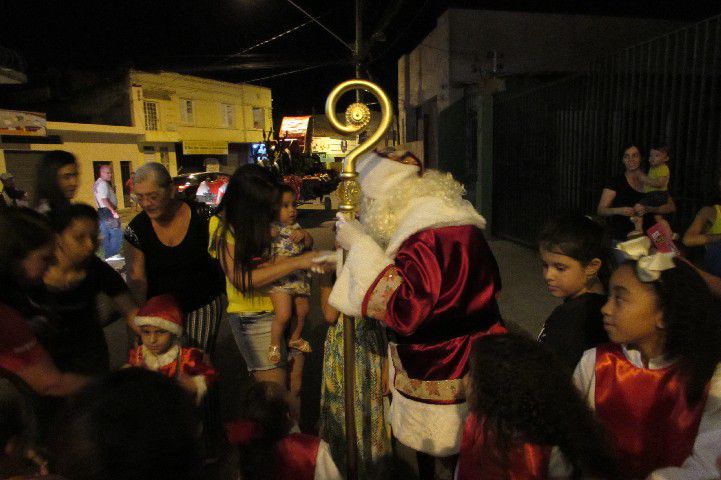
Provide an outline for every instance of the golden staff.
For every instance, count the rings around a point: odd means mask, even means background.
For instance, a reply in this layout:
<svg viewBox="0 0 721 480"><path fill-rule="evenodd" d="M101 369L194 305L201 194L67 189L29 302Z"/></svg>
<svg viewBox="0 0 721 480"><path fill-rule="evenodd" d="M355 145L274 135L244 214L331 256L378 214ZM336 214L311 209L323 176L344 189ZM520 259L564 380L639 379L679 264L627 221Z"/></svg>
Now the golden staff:
<svg viewBox="0 0 721 480"><path fill-rule="evenodd" d="M379 86L367 80L353 79L341 83L333 89L326 100L325 113L332 127L339 133L343 135L357 134L366 128L370 120L370 111L365 104L358 102L352 104L346 109L345 116L348 124L341 123L336 114L336 104L342 95L352 90L361 90L371 93L378 99L381 109L381 118L378 128L363 142L347 154L340 177L342 181L338 189L340 201L339 210L352 219L360 199L360 188L356 180L355 162L358 156L372 148L383 136L390 126L392 118L392 107L389 97ZM355 318L341 314L344 331L344 393L347 467L347 480L357 479L357 446L354 404L355 380Z"/></svg>

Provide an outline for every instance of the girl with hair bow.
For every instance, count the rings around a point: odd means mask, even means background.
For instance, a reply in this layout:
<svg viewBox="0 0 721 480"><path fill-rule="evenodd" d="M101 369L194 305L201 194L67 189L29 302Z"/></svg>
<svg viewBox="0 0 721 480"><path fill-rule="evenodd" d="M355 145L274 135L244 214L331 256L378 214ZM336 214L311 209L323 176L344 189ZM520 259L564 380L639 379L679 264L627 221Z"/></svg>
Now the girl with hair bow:
<svg viewBox="0 0 721 480"><path fill-rule="evenodd" d="M613 343L600 346L585 352L575 371L574 380L607 431L615 447L622 469L630 478L669 479L703 479L720 477L715 461L721 454L721 325L716 305L705 282L692 267L675 259L673 254L650 252L650 239L643 237L617 245L627 260L612 274L608 300L602 309L605 329Z"/></svg>

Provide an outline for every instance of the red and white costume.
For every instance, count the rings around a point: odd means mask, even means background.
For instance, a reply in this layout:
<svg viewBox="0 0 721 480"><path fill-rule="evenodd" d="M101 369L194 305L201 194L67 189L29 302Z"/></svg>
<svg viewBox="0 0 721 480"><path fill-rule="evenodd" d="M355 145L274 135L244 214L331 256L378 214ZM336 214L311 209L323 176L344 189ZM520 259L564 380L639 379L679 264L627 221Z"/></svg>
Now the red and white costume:
<svg viewBox="0 0 721 480"><path fill-rule="evenodd" d="M606 344L585 352L574 373L574 381L606 429L618 453L623 472L633 478L694 480L720 478L716 463L721 454L721 363L717 368L708 386L706 396L692 407L686 401L685 386L677 366L661 357L650 360L647 369L643 364L639 351L614 344Z"/></svg>
<svg viewBox="0 0 721 480"><path fill-rule="evenodd" d="M571 478L573 470L557 447L545 446L528 443L520 444L507 453L507 464L502 463L501 458L494 445L486 436L484 426L485 418L480 418L472 412L466 420L455 479L460 480L506 479L511 480L540 480L566 478Z"/></svg>
<svg viewBox="0 0 721 480"><path fill-rule="evenodd" d="M288 434L275 444L278 464L278 469L274 478L281 479L310 480L342 480L342 476L332 458L328 444L318 437L301 433L296 424ZM228 439L231 444L238 444L242 445L262 437L262 427L253 421L238 421L226 425Z"/></svg>
<svg viewBox="0 0 721 480"><path fill-rule="evenodd" d="M401 442L416 450L441 458L458 453L463 425L467 412L462 381L467 372L467 364L473 339L489 333L503 333L495 295L501 290L498 266L481 232L486 223L469 202L462 199L462 187L449 176L432 170L418 176L418 167L399 163L373 153L358 161L359 181L364 198L370 206L361 216L365 231L355 223L339 222L338 240L349 252L330 297L330 303L345 314L375 318L396 334L389 345L391 392L393 396L389 417L394 436ZM352 241L346 241L348 228L354 229Z"/></svg>
<svg viewBox="0 0 721 480"><path fill-rule="evenodd" d="M49 355L29 330L26 321L17 310L0 302L0 372L5 371L15 375L27 368L39 365L46 366L54 370L54 366ZM60 379L51 379L57 381Z"/></svg>
<svg viewBox="0 0 721 480"><path fill-rule="evenodd" d="M217 372L204 358L204 352L197 348L181 347L178 340L182 334L183 316L182 311L177 303L171 295L160 295L150 299L139 311L134 321L136 325L140 327L148 325L163 329L175 336L175 343L165 352L161 354L155 354L143 345L131 349L128 360L129 365L158 372L169 378L175 378L182 374L191 377L196 388L196 400L199 404L207 391L208 386L217 376Z"/></svg>

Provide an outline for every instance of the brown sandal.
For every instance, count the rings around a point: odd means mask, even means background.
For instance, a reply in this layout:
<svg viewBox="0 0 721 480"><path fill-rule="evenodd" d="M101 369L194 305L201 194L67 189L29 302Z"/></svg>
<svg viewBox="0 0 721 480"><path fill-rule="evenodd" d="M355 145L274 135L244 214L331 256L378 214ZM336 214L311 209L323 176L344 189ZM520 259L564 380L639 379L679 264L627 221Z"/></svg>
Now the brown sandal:
<svg viewBox="0 0 721 480"><path fill-rule="evenodd" d="M301 339L293 340L289 341L288 346L293 349L297 350L304 353L311 353L312 349L309 343L305 339L299 338Z"/></svg>
<svg viewBox="0 0 721 480"><path fill-rule="evenodd" d="M271 363L276 364L280 362L281 358L281 354L280 347L277 345L271 345L273 344L269 345L268 355L268 359Z"/></svg>

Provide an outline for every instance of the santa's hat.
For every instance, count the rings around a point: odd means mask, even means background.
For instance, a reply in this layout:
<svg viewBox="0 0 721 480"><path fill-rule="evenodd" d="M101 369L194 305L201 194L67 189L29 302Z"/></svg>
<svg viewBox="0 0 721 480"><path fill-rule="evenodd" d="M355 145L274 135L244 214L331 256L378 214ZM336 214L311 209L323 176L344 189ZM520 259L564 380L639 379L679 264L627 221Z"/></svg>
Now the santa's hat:
<svg viewBox="0 0 721 480"><path fill-rule="evenodd" d="M375 151L360 156L356 164L356 169L358 172L358 179L363 195L370 198L379 198L385 195L398 185L401 181L418 175L420 169L418 166L401 163L393 160Z"/></svg>
<svg viewBox="0 0 721 480"><path fill-rule="evenodd" d="M140 327L145 326L153 326L169 332L177 336L181 336L183 329L183 317L181 309L173 296L167 294L153 297L147 301L145 305L139 310L134 320L136 326Z"/></svg>

